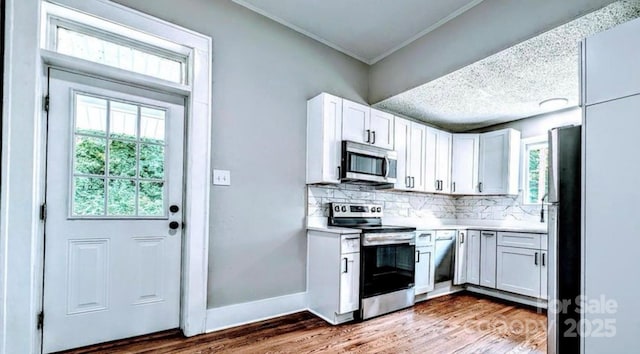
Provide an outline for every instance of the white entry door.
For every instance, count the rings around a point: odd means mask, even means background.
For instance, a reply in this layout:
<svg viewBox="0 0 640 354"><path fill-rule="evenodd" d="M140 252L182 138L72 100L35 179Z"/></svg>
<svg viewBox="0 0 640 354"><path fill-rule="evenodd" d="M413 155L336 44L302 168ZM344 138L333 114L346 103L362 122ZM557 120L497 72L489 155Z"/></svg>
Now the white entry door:
<svg viewBox="0 0 640 354"><path fill-rule="evenodd" d="M50 104L48 120L46 210L43 312L43 352L52 352L179 327L182 230L184 109L184 98L172 96L51 69L49 90Z"/></svg>

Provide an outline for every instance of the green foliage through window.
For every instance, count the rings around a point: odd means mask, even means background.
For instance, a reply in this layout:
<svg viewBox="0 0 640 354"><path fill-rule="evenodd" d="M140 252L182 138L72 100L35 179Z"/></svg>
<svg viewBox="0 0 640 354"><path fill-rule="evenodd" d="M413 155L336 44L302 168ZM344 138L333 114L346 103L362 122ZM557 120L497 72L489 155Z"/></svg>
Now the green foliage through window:
<svg viewBox="0 0 640 354"><path fill-rule="evenodd" d="M540 203L542 198L548 192L548 146L546 142L543 143L529 144L525 146L525 165L526 169L525 194L525 202L531 204Z"/></svg>
<svg viewBox="0 0 640 354"><path fill-rule="evenodd" d="M151 141L147 138L143 144L139 138L129 136L124 139L120 134L112 134L108 139L102 127L90 128L91 122L100 122L100 119L91 119L91 115L106 115L107 104L84 107L90 99L77 99L76 112L91 112L89 116L85 117L81 127L77 122L74 149L74 169L72 215L77 216L164 216L164 169L165 163L164 136L164 121L160 128L154 127L155 134L162 136ZM164 111L154 113L164 119ZM108 118L107 125L112 124ZM78 98L86 97L78 94Z"/></svg>

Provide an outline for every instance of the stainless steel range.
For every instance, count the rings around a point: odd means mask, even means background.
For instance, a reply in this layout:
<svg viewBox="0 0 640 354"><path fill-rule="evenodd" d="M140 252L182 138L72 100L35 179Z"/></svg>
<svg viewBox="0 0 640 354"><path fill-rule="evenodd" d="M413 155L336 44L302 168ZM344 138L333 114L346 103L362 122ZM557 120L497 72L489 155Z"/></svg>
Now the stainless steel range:
<svg viewBox="0 0 640 354"><path fill-rule="evenodd" d="M361 236L360 305L360 318L364 320L414 305L415 261L415 228L409 227L382 225L383 210L381 205L367 204L332 203L328 225L333 226L356 228L362 230Z"/></svg>

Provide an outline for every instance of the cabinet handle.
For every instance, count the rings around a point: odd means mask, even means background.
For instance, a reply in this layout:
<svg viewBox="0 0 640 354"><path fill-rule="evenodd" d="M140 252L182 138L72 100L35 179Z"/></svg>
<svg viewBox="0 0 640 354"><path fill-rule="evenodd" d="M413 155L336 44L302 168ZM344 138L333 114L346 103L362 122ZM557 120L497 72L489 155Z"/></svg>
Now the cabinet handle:
<svg viewBox="0 0 640 354"><path fill-rule="evenodd" d="M420 252L418 251L416 251L417 259L416 263L419 263L420 261Z"/></svg>
<svg viewBox="0 0 640 354"><path fill-rule="evenodd" d="M439 190L442 191L443 191L443 181L441 180L438 182L440 183Z"/></svg>
<svg viewBox="0 0 640 354"><path fill-rule="evenodd" d="M346 258L342 258L344 259L345 271L344 269L343 273L348 273L348 258L344 257Z"/></svg>
<svg viewBox="0 0 640 354"><path fill-rule="evenodd" d="M465 237L464 233L460 233L461 235L461 243L462 245L465 241Z"/></svg>
<svg viewBox="0 0 640 354"><path fill-rule="evenodd" d="M542 254L542 266L546 266L545 255L547 254L543 253Z"/></svg>
<svg viewBox="0 0 640 354"><path fill-rule="evenodd" d="M405 181L406 188L410 188L410 176L406 176Z"/></svg>
<svg viewBox="0 0 640 354"><path fill-rule="evenodd" d="M342 179L341 178L341 167L339 166L337 166L338 180Z"/></svg>
<svg viewBox="0 0 640 354"><path fill-rule="evenodd" d="M376 132L374 131L372 131L372 138L373 136L371 144L375 144L376 140Z"/></svg>
<svg viewBox="0 0 640 354"><path fill-rule="evenodd" d="M482 193L483 192L482 187L482 186L483 185L481 181L479 184L479 192Z"/></svg>
<svg viewBox="0 0 640 354"><path fill-rule="evenodd" d="M454 181L452 184L452 192L456 192L456 184Z"/></svg>
<svg viewBox="0 0 640 354"><path fill-rule="evenodd" d="M484 236L491 237L495 236L495 233L493 233L483 232L482 235Z"/></svg>
<svg viewBox="0 0 640 354"><path fill-rule="evenodd" d="M366 130L367 135L367 139L366 142L369 143L370 143L371 139L371 130Z"/></svg>
<svg viewBox="0 0 640 354"><path fill-rule="evenodd" d="M534 263L536 265L538 265L538 252L535 252Z"/></svg>
<svg viewBox="0 0 640 354"><path fill-rule="evenodd" d="M415 188L415 177L411 177L412 181L412 185L411 188Z"/></svg>

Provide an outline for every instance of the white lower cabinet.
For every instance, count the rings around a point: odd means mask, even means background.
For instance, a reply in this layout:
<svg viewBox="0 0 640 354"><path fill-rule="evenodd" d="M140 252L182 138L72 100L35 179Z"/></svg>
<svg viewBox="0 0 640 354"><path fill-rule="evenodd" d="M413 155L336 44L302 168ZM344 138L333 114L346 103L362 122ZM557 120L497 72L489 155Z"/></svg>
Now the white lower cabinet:
<svg viewBox="0 0 640 354"><path fill-rule="evenodd" d="M467 230L459 230L456 236L456 240L455 267L453 283L455 285L461 285L467 282L467 256L466 258L468 243Z"/></svg>
<svg viewBox="0 0 640 354"><path fill-rule="evenodd" d="M502 232L498 232L497 263L497 289L527 296L543 299L548 299L548 263L546 234Z"/></svg>
<svg viewBox="0 0 640 354"><path fill-rule="evenodd" d="M496 269L497 233L494 231L480 231L480 285L489 288L496 288Z"/></svg>
<svg viewBox="0 0 640 354"><path fill-rule="evenodd" d="M475 285L480 285L480 258L481 256L480 251L480 231L476 230L468 230L467 233L466 260L467 272L466 277L467 283Z"/></svg>
<svg viewBox="0 0 640 354"><path fill-rule="evenodd" d="M346 254L342 254L342 267L340 278L340 290L339 313L346 313L358 310L359 308L359 287L360 253L348 253Z"/></svg>
<svg viewBox="0 0 640 354"><path fill-rule="evenodd" d="M354 311L359 310L360 276L360 234L340 234L309 230L308 237L307 291L309 311L331 323L336 324L347 322L354 319Z"/></svg>
<svg viewBox="0 0 640 354"><path fill-rule="evenodd" d="M426 293L433 290L435 285L434 279L435 271L434 246L426 246L424 247L416 247L415 281L415 294L417 295Z"/></svg>
<svg viewBox="0 0 640 354"><path fill-rule="evenodd" d="M540 250L521 248L497 246L497 289L533 297L539 297L541 288L540 267L541 269L541 254Z"/></svg>

